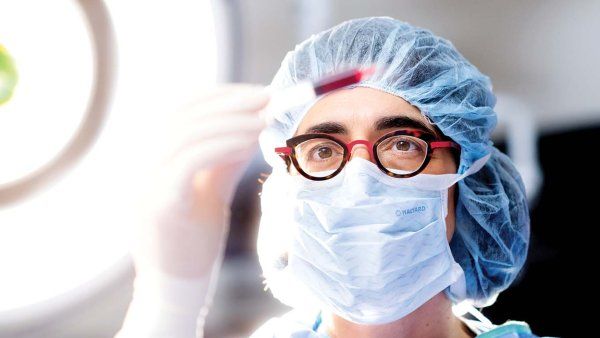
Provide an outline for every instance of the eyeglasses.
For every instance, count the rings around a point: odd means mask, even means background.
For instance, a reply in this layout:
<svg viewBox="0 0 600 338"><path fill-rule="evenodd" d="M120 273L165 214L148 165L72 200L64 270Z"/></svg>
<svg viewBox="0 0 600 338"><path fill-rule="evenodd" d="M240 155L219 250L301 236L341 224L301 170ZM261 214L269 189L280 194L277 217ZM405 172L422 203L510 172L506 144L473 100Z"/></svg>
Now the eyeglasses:
<svg viewBox="0 0 600 338"><path fill-rule="evenodd" d="M305 134L294 137L286 141L287 147L275 147L275 152L284 160L289 167L290 161L301 175L311 180L320 181L330 179L339 173L350 159L352 148L359 144L365 145L371 158L383 172L392 177L399 178L408 178L416 175L425 169L429 162L434 149L443 148L451 148L460 150L460 146L454 142L445 140L437 139L434 135L419 131L399 130L384 135L374 143L364 140L357 140L347 143L327 134Z"/></svg>

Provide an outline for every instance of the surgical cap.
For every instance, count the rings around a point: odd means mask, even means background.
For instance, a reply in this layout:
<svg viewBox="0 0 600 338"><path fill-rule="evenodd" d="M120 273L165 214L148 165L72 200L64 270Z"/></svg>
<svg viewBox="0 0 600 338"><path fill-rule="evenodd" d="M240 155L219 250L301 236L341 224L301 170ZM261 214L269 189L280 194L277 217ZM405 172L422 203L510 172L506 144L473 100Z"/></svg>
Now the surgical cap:
<svg viewBox="0 0 600 338"><path fill-rule="evenodd" d="M529 215L523 182L510 159L495 148L490 140L490 135L496 124L495 101L490 80L456 50L452 43L428 31L388 17L372 17L347 21L328 30L312 36L286 55L271 84L273 88L287 87L303 80L315 80L335 72L351 68L375 66L375 74L355 86L374 88L402 98L417 108L445 135L461 145L461 152L458 173L464 174L477 159L491 155L484 167L458 183L458 197L456 205L456 229L450 245L454 257L464 270L466 283L466 299L479 306L486 306L494 302L498 294L511 284L522 267L526 258L529 239ZM283 161L275 155L274 148L285 145L285 141L292 136L312 103L286 111L272 112L273 123L260 134L260 142L264 157L273 167L274 174L283 167Z"/></svg>

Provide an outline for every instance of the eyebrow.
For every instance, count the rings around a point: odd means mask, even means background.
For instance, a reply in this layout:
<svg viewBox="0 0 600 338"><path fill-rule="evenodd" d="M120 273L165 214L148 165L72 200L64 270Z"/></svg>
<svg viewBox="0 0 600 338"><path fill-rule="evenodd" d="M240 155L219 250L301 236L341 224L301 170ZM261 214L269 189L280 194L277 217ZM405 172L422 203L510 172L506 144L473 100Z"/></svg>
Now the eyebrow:
<svg viewBox="0 0 600 338"><path fill-rule="evenodd" d="M422 122L405 116L390 116L388 117L384 117L376 121L375 126L375 130L379 131L396 128L404 128L415 129L427 132L437 136L437 134L434 129ZM335 122L326 122L317 124L306 129L305 133L309 134L312 133L339 134L347 134L348 130L342 124Z"/></svg>

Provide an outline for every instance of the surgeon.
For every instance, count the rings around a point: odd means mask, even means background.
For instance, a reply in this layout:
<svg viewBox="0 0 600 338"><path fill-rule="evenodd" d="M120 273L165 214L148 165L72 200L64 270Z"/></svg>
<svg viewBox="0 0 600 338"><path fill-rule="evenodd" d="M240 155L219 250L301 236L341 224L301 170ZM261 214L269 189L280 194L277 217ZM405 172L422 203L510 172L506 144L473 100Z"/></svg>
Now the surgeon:
<svg viewBox="0 0 600 338"><path fill-rule="evenodd" d="M514 280L525 262L529 240L529 217L523 183L511 160L494 147L489 137L496 124L495 101L490 80L460 54L450 42L422 29L385 16L351 20L309 38L287 54L268 91L257 87L227 87L182 114L179 124L189 126L189 133L180 136L153 180L152 202L144 202L148 212L134 256L137 274L133 300L119 337L191 337L202 334L202 323L212 297L227 231L228 211L235 186L258 140L265 159L274 168L262 187L258 253L266 284L276 298L294 310L264 323L251 337L536 337L525 322L510 321L496 326L475 309L491 305ZM349 68L375 68L375 74L357 84L322 96L304 105L287 111L264 111L271 91ZM258 116L268 114L268 124Z"/></svg>

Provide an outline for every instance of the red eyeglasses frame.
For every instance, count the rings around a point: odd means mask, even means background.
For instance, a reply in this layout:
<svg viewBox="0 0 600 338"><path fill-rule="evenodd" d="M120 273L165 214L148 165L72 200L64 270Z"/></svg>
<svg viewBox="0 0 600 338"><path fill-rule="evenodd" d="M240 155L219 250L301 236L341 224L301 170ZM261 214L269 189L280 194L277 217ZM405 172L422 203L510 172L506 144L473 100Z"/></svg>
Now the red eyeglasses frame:
<svg viewBox="0 0 600 338"><path fill-rule="evenodd" d="M374 143L367 140L354 140L348 143L342 141L335 137L328 134L315 133L311 134L304 134L287 139L285 147L276 147L275 151L286 163L289 170L289 165L293 164L297 171L306 178L312 180L320 181L329 179L339 174L351 157L351 153L355 145L361 144L365 145L369 153L370 157L383 172L389 176L397 178L406 178L416 176L425 169L430 161L433 150L440 148L450 148L460 151L461 147L453 141L436 138L433 134L415 130L398 130L384 135ZM379 144L387 139L399 135L406 135L418 138L426 142L427 146L427 151L426 156L422 164L416 171L406 174L400 174L394 173L386 169L378 158L376 150ZM328 139L337 143L344 149L344 159L340 166L336 171L325 177L315 177L308 174L302 169L297 160L294 148L301 143L314 138L323 138Z"/></svg>

